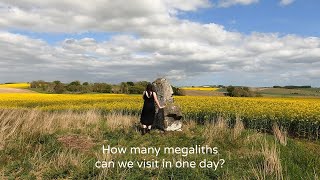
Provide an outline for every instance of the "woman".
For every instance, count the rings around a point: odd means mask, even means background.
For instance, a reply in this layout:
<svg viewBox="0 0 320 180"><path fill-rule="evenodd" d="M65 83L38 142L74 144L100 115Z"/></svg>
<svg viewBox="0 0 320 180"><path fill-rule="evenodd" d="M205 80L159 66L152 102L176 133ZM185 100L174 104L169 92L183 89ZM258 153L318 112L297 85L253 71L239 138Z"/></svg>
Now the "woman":
<svg viewBox="0 0 320 180"><path fill-rule="evenodd" d="M143 135L150 132L151 128L152 123L153 124L155 116L155 102L160 109L164 107L160 105L156 94L153 90L153 88L152 84L149 83L146 88L146 89L143 93L144 104L143 107L140 120L141 123L143 128L142 131L142 135Z"/></svg>

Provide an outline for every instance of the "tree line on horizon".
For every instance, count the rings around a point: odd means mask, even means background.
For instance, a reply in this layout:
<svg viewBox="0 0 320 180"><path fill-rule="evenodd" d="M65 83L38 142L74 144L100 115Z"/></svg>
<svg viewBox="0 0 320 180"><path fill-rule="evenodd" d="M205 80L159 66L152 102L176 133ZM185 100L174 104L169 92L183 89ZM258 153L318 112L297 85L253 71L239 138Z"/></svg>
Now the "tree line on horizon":
<svg viewBox="0 0 320 180"><path fill-rule="evenodd" d="M104 93L127 94L142 94L146 87L150 82L146 81L142 81L134 82L130 81L126 82L122 82L119 84L100 83L96 82L92 83L86 82L81 83L81 82L77 80L69 83L61 83L63 82L57 80L52 82L49 82L41 80L36 80L38 81L32 81L30 84L30 88L35 90L40 91L47 93L54 93L58 94L69 93L75 94L94 93ZM182 95L181 91L180 89L173 86L172 86L174 93L174 95Z"/></svg>
<svg viewBox="0 0 320 180"><path fill-rule="evenodd" d="M64 94L64 93L69 94L73 94L96 93L104 93L127 94L142 94L146 87L150 82L146 81L142 81L134 82L130 81L126 82L122 82L118 84L100 83L95 82L95 83L84 82L82 83L78 80L67 83L63 83L57 80L52 82L49 82L41 80L33 81L30 84L31 89L47 93ZM260 95L252 91L247 87L239 87L230 86L226 87L227 92L225 95L233 97L251 97L260 96ZM173 91L173 95L185 95L185 90L172 86Z"/></svg>
<svg viewBox="0 0 320 180"><path fill-rule="evenodd" d="M302 86L298 86L290 85L288 86L273 86L273 88L281 88L290 89L305 88L312 88L312 86L308 85Z"/></svg>

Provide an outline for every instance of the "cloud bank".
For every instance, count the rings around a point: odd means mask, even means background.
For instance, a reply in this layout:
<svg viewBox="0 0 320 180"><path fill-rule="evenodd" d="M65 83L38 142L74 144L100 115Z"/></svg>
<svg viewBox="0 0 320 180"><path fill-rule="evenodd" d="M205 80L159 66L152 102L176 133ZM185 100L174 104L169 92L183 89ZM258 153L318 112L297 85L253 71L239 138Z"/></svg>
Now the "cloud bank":
<svg viewBox="0 0 320 180"><path fill-rule="evenodd" d="M189 82L197 83L191 79L204 76L208 78L204 82L222 82L249 85L301 84L319 85L320 67L320 37L302 37L295 35L280 35L276 33L252 33L248 35L225 30L223 26L214 23L204 24L178 18L177 14L209 7L213 5L207 0L191 0L185 3L180 0L130 1L111 1L97 0L88 2L76 3L70 0L59 1L45 0L36 3L30 0L16 1L3 1L0 5L0 52L1 58L0 81L27 81L40 79L70 81L74 80L118 82L125 81L152 80L158 76L165 76L178 83ZM73 39L69 38L53 45L43 40L32 38L22 34L12 33L11 29L16 29L34 32L59 33L106 32L118 32L107 39L98 41L92 38ZM246 4L255 1L238 0L233 2ZM225 0L220 2L228 3L232 1ZM212 80L207 76L212 74ZM219 80L214 78L219 76Z"/></svg>

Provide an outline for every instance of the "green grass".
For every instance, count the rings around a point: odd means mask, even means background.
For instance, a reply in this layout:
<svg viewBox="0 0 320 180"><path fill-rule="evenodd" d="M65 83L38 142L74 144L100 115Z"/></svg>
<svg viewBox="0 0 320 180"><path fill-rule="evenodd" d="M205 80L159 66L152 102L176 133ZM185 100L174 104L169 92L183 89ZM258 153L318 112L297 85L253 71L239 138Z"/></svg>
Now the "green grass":
<svg viewBox="0 0 320 180"><path fill-rule="evenodd" d="M260 93L262 96L267 97L300 97L298 96L305 97L320 97L320 88L298 88L294 89L278 88L254 88L256 92ZM226 92L226 88L219 88L221 89L217 90L219 92Z"/></svg>
<svg viewBox="0 0 320 180"><path fill-rule="evenodd" d="M304 96L316 97L320 97L320 88L300 88L294 89L276 88L264 88L264 89L257 91L260 93L264 96L268 96L285 97L294 97L301 96L306 97Z"/></svg>
<svg viewBox="0 0 320 180"><path fill-rule="evenodd" d="M49 92L43 90L40 88L27 88L30 90L38 93L49 94L51 93L47 93Z"/></svg>
<svg viewBox="0 0 320 180"><path fill-rule="evenodd" d="M257 179L266 171L264 165L267 161L263 150L271 150L274 145L278 150L277 157L280 161L281 169L281 176L285 179L313 179L320 176L320 142L288 138L287 145L282 145L272 134L263 134L250 130L229 129L223 124L212 124L200 125L192 121L184 121L184 127L182 132L170 132L162 133L155 130L143 136L137 130L138 117L134 117L134 121L126 125L123 120L128 117L118 115L111 119L95 112L88 116L73 114L69 114L65 120L63 118L68 114L58 114L54 115L53 125L44 126L51 122L49 114L43 114L48 122L43 122L41 113L34 117L39 120L39 126L33 125L31 120L25 119L18 128L16 134L5 140L5 146L0 152L0 178L5 179L32 179L36 177L44 179L130 179L229 179ZM127 160L138 161L143 160L180 159L199 162L204 159L216 160L220 158L225 159L225 164L216 170L208 168L162 168L146 169L135 167L131 169L127 168L122 169L117 167L103 170L96 168L94 164L97 160L110 159L116 161ZM104 158L101 149L102 145L109 145L119 147L188 147L198 145L209 145L213 147L218 147L219 155L205 154L189 155L185 157L178 155L170 155L162 153L157 157L153 155L137 155L133 154L115 155ZM263 175L266 179L277 179L276 172L270 172ZM72 137L70 140L60 141L61 137ZM23 122L31 125L23 127ZM87 147L89 139L92 145ZM119 121L121 124L112 124Z"/></svg>

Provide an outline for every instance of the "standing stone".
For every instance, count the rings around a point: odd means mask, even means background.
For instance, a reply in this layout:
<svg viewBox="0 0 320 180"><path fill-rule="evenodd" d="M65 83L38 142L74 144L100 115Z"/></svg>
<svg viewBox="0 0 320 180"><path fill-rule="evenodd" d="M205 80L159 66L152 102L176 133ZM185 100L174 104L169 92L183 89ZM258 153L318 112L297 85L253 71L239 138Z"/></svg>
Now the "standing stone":
<svg viewBox="0 0 320 180"><path fill-rule="evenodd" d="M173 95L173 91L171 86L168 81L164 78L158 78L152 83L154 87L158 97L159 102L161 106L165 106L165 108L161 109L159 109L156 105L156 115L154 125L154 127L158 128L165 131L181 131L182 125L181 118L182 120L182 114L180 108L176 105L174 103Z"/></svg>

